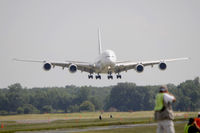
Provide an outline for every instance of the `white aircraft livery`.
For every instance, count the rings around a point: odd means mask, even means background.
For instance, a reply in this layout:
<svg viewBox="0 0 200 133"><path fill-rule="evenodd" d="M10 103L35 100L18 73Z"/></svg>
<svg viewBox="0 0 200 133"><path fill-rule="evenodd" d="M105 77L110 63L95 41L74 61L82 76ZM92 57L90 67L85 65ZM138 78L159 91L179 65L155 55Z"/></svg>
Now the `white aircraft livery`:
<svg viewBox="0 0 200 133"><path fill-rule="evenodd" d="M167 67L166 62L176 61L183 60L188 60L188 58L182 58L166 59L151 61L141 61L137 62L127 61L117 61L116 55L115 55L114 51L110 50L108 50L102 51L100 29L98 29L98 38L99 52L99 56L95 62L93 63L77 61L54 62L48 61L25 60L19 59L14 59L15 61L32 62L36 62L43 63L43 69L47 71L48 71L53 67L58 66L63 68L68 68L69 70L69 72L74 73L78 70L80 70L82 72L87 72L89 73L88 77L89 79L93 79L93 76L94 74L96 79L101 79L101 75L99 74L105 74L109 75L106 77L109 79L113 79L113 74L115 74L117 79L120 78L121 80L122 76L119 74L122 72L126 72L129 70L134 69L139 73L143 72L144 68L144 67L158 65L159 69L161 70L165 70Z"/></svg>

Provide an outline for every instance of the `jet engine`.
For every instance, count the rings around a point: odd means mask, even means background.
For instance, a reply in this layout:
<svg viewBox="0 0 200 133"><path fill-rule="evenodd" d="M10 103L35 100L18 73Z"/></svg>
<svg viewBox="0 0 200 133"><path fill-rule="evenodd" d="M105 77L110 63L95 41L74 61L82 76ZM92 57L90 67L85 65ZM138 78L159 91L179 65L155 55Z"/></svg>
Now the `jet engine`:
<svg viewBox="0 0 200 133"><path fill-rule="evenodd" d="M160 62L159 67L160 70L165 70L167 67L166 63L162 62Z"/></svg>
<svg viewBox="0 0 200 133"><path fill-rule="evenodd" d="M74 73L77 71L77 66L73 64L72 63L69 67L69 72Z"/></svg>
<svg viewBox="0 0 200 133"><path fill-rule="evenodd" d="M138 64L136 67L136 71L139 73L143 72L144 68L145 67L141 64Z"/></svg>
<svg viewBox="0 0 200 133"><path fill-rule="evenodd" d="M43 69L46 71L49 71L51 68L51 64L50 63L46 63L43 65Z"/></svg>

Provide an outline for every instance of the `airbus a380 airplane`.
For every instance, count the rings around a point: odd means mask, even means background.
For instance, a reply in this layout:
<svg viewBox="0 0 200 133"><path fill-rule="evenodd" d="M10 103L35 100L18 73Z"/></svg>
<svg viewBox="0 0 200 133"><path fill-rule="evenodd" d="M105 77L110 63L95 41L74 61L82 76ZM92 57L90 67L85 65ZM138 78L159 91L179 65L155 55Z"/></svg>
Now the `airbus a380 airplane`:
<svg viewBox="0 0 200 133"><path fill-rule="evenodd" d="M82 72L87 72L89 73L88 77L89 79L93 79L93 74L95 74L95 78L97 79L101 79L101 75L99 74L108 74L107 78L109 79L113 79L112 73L116 74L116 78L118 79L119 77L121 80L121 76L120 73L126 71L133 69L134 69L139 73L143 72L145 66L149 66L158 65L158 66L161 70L165 70L167 67L166 62L182 60L186 60L189 58L180 58L170 59L151 61L141 61L137 62L125 61L117 61L116 55L115 55L114 51L110 50L106 50L102 52L101 42L100 29L98 29L98 34L99 52L99 56L95 62L94 63L75 61L55 62L42 61L30 60L14 59L15 61L32 62L38 62L43 63L43 69L47 71L48 71L53 67L58 66L63 68L68 68L69 70L69 72L74 73L78 70L80 70Z"/></svg>

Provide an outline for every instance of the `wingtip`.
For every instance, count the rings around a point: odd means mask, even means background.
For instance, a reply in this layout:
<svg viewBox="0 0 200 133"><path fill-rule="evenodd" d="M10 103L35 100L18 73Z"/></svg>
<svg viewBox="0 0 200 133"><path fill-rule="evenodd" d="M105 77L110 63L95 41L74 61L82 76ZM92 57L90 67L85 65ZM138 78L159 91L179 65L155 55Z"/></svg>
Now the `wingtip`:
<svg viewBox="0 0 200 133"><path fill-rule="evenodd" d="M182 58L182 60L190 60L192 58L188 57L184 57L186 58Z"/></svg>
<svg viewBox="0 0 200 133"><path fill-rule="evenodd" d="M19 59L15 58L12 58L13 61L17 61Z"/></svg>

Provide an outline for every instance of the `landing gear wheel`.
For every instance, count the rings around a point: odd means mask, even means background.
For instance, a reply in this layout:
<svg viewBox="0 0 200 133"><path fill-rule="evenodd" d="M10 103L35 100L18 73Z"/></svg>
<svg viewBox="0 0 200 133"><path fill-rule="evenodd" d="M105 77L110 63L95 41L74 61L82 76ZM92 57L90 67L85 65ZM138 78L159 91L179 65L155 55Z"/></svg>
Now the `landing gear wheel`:
<svg viewBox="0 0 200 133"><path fill-rule="evenodd" d="M93 79L93 75L88 75L88 79L91 79L89 78Z"/></svg>
<svg viewBox="0 0 200 133"><path fill-rule="evenodd" d="M101 76L100 75L96 75L96 79L101 79Z"/></svg>
<svg viewBox="0 0 200 133"><path fill-rule="evenodd" d="M113 76L112 75L108 75L107 78L109 79L113 79Z"/></svg>
<svg viewBox="0 0 200 133"><path fill-rule="evenodd" d="M117 76L117 80L118 78L121 79L122 77L122 76L118 74Z"/></svg>

